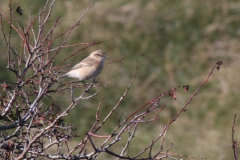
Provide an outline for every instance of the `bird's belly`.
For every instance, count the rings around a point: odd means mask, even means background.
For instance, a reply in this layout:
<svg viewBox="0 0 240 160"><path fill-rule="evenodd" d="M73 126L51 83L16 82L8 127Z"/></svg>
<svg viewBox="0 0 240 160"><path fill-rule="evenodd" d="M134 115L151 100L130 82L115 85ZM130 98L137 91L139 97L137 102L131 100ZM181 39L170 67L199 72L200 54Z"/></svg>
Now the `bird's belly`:
<svg viewBox="0 0 240 160"><path fill-rule="evenodd" d="M94 67L84 67L79 69L73 70L69 72L65 75L69 76L67 77L78 78L80 81L88 79L93 79L97 77L101 72L103 68L101 65L96 71L96 68Z"/></svg>

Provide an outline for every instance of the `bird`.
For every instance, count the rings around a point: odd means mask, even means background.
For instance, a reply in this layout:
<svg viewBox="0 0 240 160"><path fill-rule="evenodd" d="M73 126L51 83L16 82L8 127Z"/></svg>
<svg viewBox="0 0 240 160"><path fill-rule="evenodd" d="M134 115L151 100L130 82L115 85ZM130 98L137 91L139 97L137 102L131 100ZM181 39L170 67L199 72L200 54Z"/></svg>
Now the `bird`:
<svg viewBox="0 0 240 160"><path fill-rule="evenodd" d="M95 78L102 72L104 65L105 58L109 56L103 51L101 50L97 50L93 52L90 55L74 66L71 70L67 72L64 76L67 76L73 78L78 78L79 80L84 82L84 81L89 79L95 81Z"/></svg>

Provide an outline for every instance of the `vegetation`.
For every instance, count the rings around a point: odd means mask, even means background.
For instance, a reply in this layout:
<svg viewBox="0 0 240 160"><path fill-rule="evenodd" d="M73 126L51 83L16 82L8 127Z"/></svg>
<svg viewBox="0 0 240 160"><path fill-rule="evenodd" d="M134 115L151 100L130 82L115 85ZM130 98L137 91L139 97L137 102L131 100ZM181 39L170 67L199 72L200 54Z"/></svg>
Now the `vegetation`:
<svg viewBox="0 0 240 160"><path fill-rule="evenodd" d="M134 143L130 143L128 155L132 156L143 150L162 130L177 114L199 87L207 78L216 61L220 60L224 62L219 72L215 70L206 84L202 88L187 107L185 112L182 112L168 130L165 139L164 152L171 146L170 152L182 155L201 157L205 159L233 159L233 150L228 147L232 145L232 128L234 114L237 114L235 125L236 133L239 133L240 124L238 118L240 78L239 70L240 66L239 60L240 18L240 3L234 0L222 1L193 1L189 0L179 1L159 1L155 0L149 1L142 0L134 1L122 0L115 1L105 0L92 2L72 0L73 1L56 1L53 6L51 14L42 33L45 36L53 26L60 15L58 23L51 37L53 38L72 26L84 15L80 22L71 33L65 45L69 45L81 43L88 43L77 46L62 48L54 59L53 66L57 65L70 55L76 54L60 64L65 68L59 68L58 73L60 75L67 71L91 52L98 49L106 51L109 56L106 63L116 61L106 65L102 73L97 79L101 87L91 89L86 95L91 95L99 91L97 95L80 102L69 112L69 116L64 116L64 124L73 123L77 133L80 137L73 138L69 146L76 146L85 136L95 122L96 111L102 99L102 104L99 114L99 119L103 120L117 103L126 90L137 70L137 74L128 93L112 116L108 119L104 129L99 131L98 135L109 135L119 122L119 119L123 120L139 108L159 95L179 86L190 85L188 93L178 89L176 101L170 96L164 96L159 103L159 107L166 106L160 115L158 120L139 126L134 139ZM22 2L11 0L12 12L12 22L18 21L20 29L26 29L32 14L32 21L43 11L47 0L37 1L26 0ZM0 41L1 52L0 57L0 64L1 72L0 76L1 84L5 82L16 82L16 75L7 68L8 64L7 57L9 49L5 42L3 32L1 32ZM65 110L71 102L70 91L48 93L54 99L43 98L42 102L47 109L53 103L61 109L59 113ZM17 32L13 28L11 32L11 45L17 53L27 53ZM2 0L0 4L0 10L10 18L9 5L10 1ZM9 33L9 24L6 18L1 14L3 27L7 37ZM65 37L61 36L54 42L53 47L58 47L63 42ZM63 83L70 83L75 80L68 78L63 78L52 86ZM84 92L84 88L75 88L74 97ZM154 145L153 151L157 152L163 143L159 142ZM99 159L114 159L107 154L99 155ZM118 151L125 143L121 142L112 151ZM23 11L21 16L15 11L19 5ZM38 22L32 25L33 30L38 31ZM29 44L34 43L32 32L30 32L30 38ZM156 115L158 110L154 111L150 116ZM23 64L19 70L25 69ZM235 134L235 138L239 139L239 135ZM31 69L29 75L34 73ZM89 5L89 10L84 14ZM36 97L31 97L30 102ZM2 121L2 126L7 122ZM2 97L6 93L2 91ZM99 141L97 145L103 144ZM12 60L17 61L16 57ZM10 129L9 133L14 132Z"/></svg>

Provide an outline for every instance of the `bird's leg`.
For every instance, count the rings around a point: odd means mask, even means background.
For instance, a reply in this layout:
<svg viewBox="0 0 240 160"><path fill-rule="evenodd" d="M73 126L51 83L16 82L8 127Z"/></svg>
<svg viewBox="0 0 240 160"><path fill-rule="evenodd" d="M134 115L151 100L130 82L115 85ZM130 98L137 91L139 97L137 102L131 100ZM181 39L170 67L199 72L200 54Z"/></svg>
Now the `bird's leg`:
<svg viewBox="0 0 240 160"><path fill-rule="evenodd" d="M93 79L92 83L97 83L97 80Z"/></svg>
<svg viewBox="0 0 240 160"><path fill-rule="evenodd" d="M86 84L84 80L82 81L84 85L85 88L86 86L86 88L85 92L88 93L89 93L89 90L92 84L91 82L89 86L86 85Z"/></svg>
<svg viewBox="0 0 240 160"><path fill-rule="evenodd" d="M82 81L84 85L85 88L86 86L85 81Z"/></svg>

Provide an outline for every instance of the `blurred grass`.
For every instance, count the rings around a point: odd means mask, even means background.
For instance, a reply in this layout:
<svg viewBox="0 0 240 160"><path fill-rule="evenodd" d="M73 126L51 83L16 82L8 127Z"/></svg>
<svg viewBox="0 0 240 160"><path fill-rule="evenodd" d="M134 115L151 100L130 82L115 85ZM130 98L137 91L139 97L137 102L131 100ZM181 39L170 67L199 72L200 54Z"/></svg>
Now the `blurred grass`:
<svg viewBox="0 0 240 160"><path fill-rule="evenodd" d="M107 128L102 134L109 134L118 121L120 115L124 112L123 116L150 100L155 96L179 85L190 85L189 92L178 91L177 100L173 100L169 97L162 98L160 104L167 105L158 122L141 126L135 138L137 143L132 143L130 155L138 152L151 142L152 138L157 136L165 124L177 113L199 86L206 78L215 62L220 59L224 62L220 71L215 70L209 81L194 99L187 108L187 112L183 113L171 127L167 134L166 144L174 143L170 152L193 156L200 156L206 159L215 159L224 160L232 157L231 140L231 128L234 114L240 115L239 111L240 99L239 101L240 76L239 72L240 66L239 60L240 20L240 2L235 0L223 0L219 1L213 0L194 1L190 0L180 1L155 0L149 1L140 0L130 1L126 0L118 1L103 0L95 1L77 29L75 29L67 44L74 44L82 42L105 41L99 45L94 46L78 54L66 62L72 64L69 69L89 53L97 49L102 49L110 55L106 62L123 58L124 61L105 66L104 71L98 78L99 84L108 84L109 87L101 88L98 96L86 101L82 101L70 114L66 121L75 123L79 134L83 135L93 123L95 116L95 112L102 96L104 99L100 117L104 117L113 107L124 92L134 74L137 58L139 65L138 75L128 95L118 110L107 124ZM58 26L55 33L56 35L76 22L90 3L90 1L65 0L56 2L48 25L45 31L55 22L56 17L61 16ZM23 16L16 16L22 26L27 24L31 6L35 17L46 1L33 1L27 0L23 2L13 1L13 9L20 5L23 10ZM5 68L6 64L4 54L0 54L0 65L1 69L0 80L9 80L14 78ZM80 48L67 48L62 50L56 61L59 61ZM56 96L58 104L66 104L70 101L66 90L66 95ZM21 45L13 32L12 43L18 51ZM239 117L237 117L235 137L239 139L240 128ZM4 0L0 2L1 9L7 12L8 1ZM0 34L0 48L6 52L2 34ZM140 52L146 54L142 57L136 54ZM154 150L161 148L159 143ZM100 159L109 159L103 155ZM72 81L66 77L65 81ZM165 145L165 151L169 145Z"/></svg>

